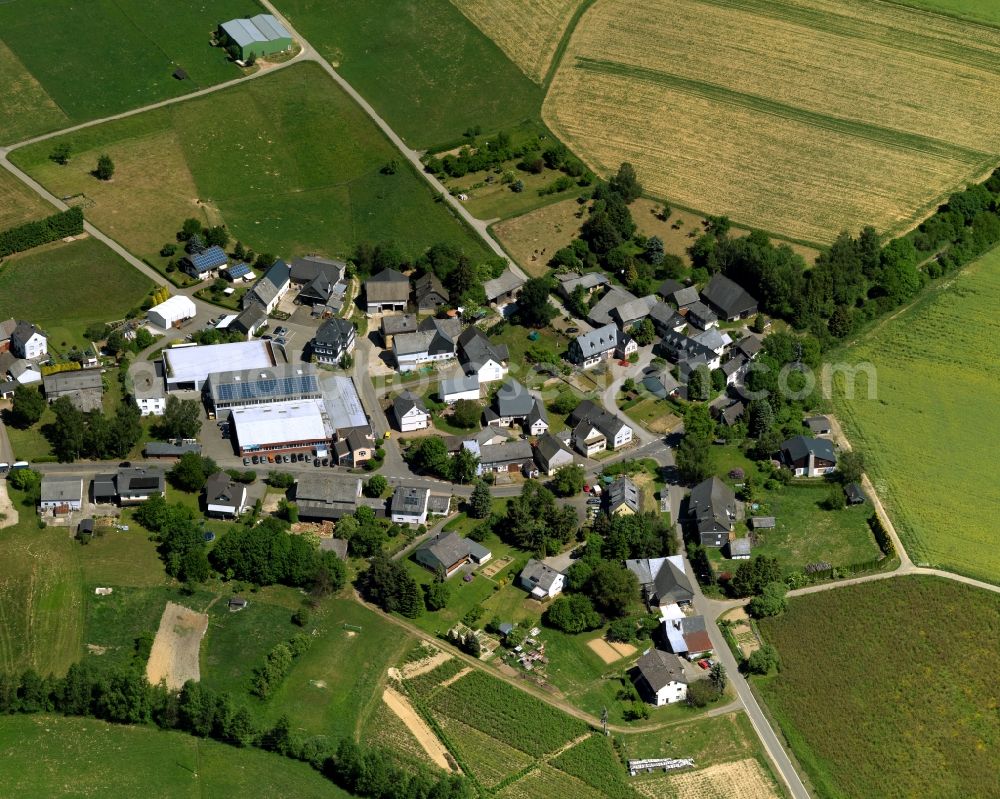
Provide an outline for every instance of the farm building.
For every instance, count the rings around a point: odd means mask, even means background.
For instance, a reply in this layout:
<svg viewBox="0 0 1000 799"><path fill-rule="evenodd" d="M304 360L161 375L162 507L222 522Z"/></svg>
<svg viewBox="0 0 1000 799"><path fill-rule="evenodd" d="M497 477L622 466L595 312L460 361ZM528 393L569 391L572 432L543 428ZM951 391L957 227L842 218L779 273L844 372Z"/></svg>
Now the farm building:
<svg viewBox="0 0 1000 799"><path fill-rule="evenodd" d="M443 574L448 579L468 564L480 565L488 561L492 556L491 551L471 539L461 537L452 532L439 534L430 538L419 547L414 554L415 560L433 572Z"/></svg>
<svg viewBox="0 0 1000 799"><path fill-rule="evenodd" d="M295 499L299 512L300 518L335 520L354 513L358 506L362 491L362 480L356 477L304 475L297 480L295 487Z"/></svg>
<svg viewBox="0 0 1000 799"><path fill-rule="evenodd" d="M100 369L91 369L55 373L44 376L43 385L46 399L50 403L63 396L69 397L74 406L84 412L101 409L102 405L103 389L102 375Z"/></svg>
<svg viewBox="0 0 1000 799"><path fill-rule="evenodd" d="M180 269L193 278L202 279L212 276L219 270L225 267L229 261L224 249L214 244L200 252L192 253L180 261Z"/></svg>
<svg viewBox="0 0 1000 799"><path fill-rule="evenodd" d="M424 489L399 486L395 491L390 501L391 519L394 523L405 524L426 524L427 518L430 489Z"/></svg>
<svg viewBox="0 0 1000 799"><path fill-rule="evenodd" d="M153 441L146 444L144 448L144 454L147 458L166 459L178 459L188 453L201 454L202 449L201 445L195 442L179 443Z"/></svg>
<svg viewBox="0 0 1000 799"><path fill-rule="evenodd" d="M476 401L480 400L480 388L479 377L475 374L467 375L462 372L458 372L453 375L441 379L439 383L438 396L441 401L450 405L462 399Z"/></svg>
<svg viewBox="0 0 1000 799"><path fill-rule="evenodd" d="M426 313L433 313L439 308L448 304L448 293L438 277L432 273L428 272L414 281L414 298L419 312Z"/></svg>
<svg viewBox="0 0 1000 799"><path fill-rule="evenodd" d="M653 295L649 295L625 302L611 309L608 316L624 331L629 330L638 323L649 316L651 309L659 303L658 299Z"/></svg>
<svg viewBox="0 0 1000 799"><path fill-rule="evenodd" d="M182 295L176 295L147 310L147 321L154 326L163 329L168 329L188 319L195 317L197 313L196 305L189 297Z"/></svg>
<svg viewBox="0 0 1000 799"><path fill-rule="evenodd" d="M422 364L452 360L457 357L456 341L461 331L461 322L456 319L443 319L427 318L419 326L417 332L394 335L392 347L398 370L402 372L412 371Z"/></svg>
<svg viewBox="0 0 1000 799"><path fill-rule="evenodd" d="M392 404L393 415L396 421L398 429L402 432L410 432L427 428L430 423L430 415L421 398L410 391L406 391L393 399Z"/></svg>
<svg viewBox="0 0 1000 799"><path fill-rule="evenodd" d="M558 293L568 300L577 288L582 288L589 296L595 291L609 284L609 278L600 272L589 272L584 274L574 273L569 273L556 276L559 283L556 288Z"/></svg>
<svg viewBox="0 0 1000 799"><path fill-rule="evenodd" d="M781 451L784 462L796 477L817 477L832 473L835 469L837 460L833 445L829 440L820 438L811 438L799 435L783 442L781 446Z"/></svg>
<svg viewBox="0 0 1000 799"><path fill-rule="evenodd" d="M687 679L682 661L676 654L653 648L637 660L634 679L636 687L647 701L656 706L683 701L687 695Z"/></svg>
<svg viewBox="0 0 1000 799"><path fill-rule="evenodd" d="M83 479L76 477L59 477L45 475L41 481L39 508L41 512L52 512L56 514L62 514L81 509L83 497Z"/></svg>
<svg viewBox="0 0 1000 799"><path fill-rule="evenodd" d="M532 598L540 600L553 598L562 592L565 579L565 575L542 562L531 558L518 576L518 584L523 588L528 591Z"/></svg>
<svg viewBox="0 0 1000 799"><path fill-rule="evenodd" d="M832 426L829 418L821 415L806 418L803 423L809 430L812 435L829 435L832 431Z"/></svg>
<svg viewBox="0 0 1000 799"><path fill-rule="evenodd" d="M239 455L308 450L327 447L333 434L333 430L327 418L321 400L304 400L269 403L265 405L237 407L230 410L230 416Z"/></svg>
<svg viewBox="0 0 1000 799"><path fill-rule="evenodd" d="M292 364L279 364L270 368L210 373L204 385L203 392L206 403L215 413L232 408L308 399L319 399L322 395L315 365L306 363Z"/></svg>
<svg viewBox="0 0 1000 799"><path fill-rule="evenodd" d="M279 258L242 298L242 308L245 310L256 304L261 306L269 315L290 287L290 270L287 264Z"/></svg>
<svg viewBox="0 0 1000 799"><path fill-rule="evenodd" d="M259 14L251 18L233 19L221 24L218 38L225 47L235 46L238 50L239 60L245 62L249 59L263 57L290 50L292 46L292 38L290 33L272 14Z"/></svg>
<svg viewBox="0 0 1000 799"><path fill-rule="evenodd" d="M488 302L498 307L502 307L512 302L526 281L515 273L508 267L499 277L485 282L483 285Z"/></svg>
<svg viewBox="0 0 1000 799"><path fill-rule="evenodd" d="M410 292L410 283L408 278L398 271L387 268L365 281L366 307L368 313L381 313L387 311L404 311L409 300Z"/></svg>
<svg viewBox="0 0 1000 799"><path fill-rule="evenodd" d="M392 349L394 336L401 334L413 333L417 332L418 328L417 317L411 314L392 314L383 316L381 322L381 331L385 349Z"/></svg>
<svg viewBox="0 0 1000 799"><path fill-rule="evenodd" d="M711 279L701 293L703 300L720 318L730 321L745 319L756 314L758 309L758 302L739 285L718 271Z"/></svg>
<svg viewBox="0 0 1000 799"><path fill-rule="evenodd" d="M368 420L353 378L343 375L324 375L320 382L326 414L334 428L344 436L352 429L363 430L370 436L371 432Z"/></svg>
<svg viewBox="0 0 1000 799"><path fill-rule="evenodd" d="M473 440L464 442L463 446L473 452L479 459L478 473L527 472L534 468L534 458L530 442L518 439L512 440L508 439L498 443L487 445L482 445Z"/></svg>
<svg viewBox="0 0 1000 799"><path fill-rule="evenodd" d="M242 342L186 347L172 347L164 350L162 357L167 390L201 390L210 374L232 370L261 370L273 367L277 364L276 352L267 340Z"/></svg>

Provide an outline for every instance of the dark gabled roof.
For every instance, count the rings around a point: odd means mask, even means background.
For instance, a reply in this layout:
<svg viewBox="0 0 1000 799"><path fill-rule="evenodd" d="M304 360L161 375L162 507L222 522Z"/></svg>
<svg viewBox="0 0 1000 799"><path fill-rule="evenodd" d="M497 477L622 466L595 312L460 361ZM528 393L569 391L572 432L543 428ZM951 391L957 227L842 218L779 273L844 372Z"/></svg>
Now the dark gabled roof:
<svg viewBox="0 0 1000 799"><path fill-rule="evenodd" d="M133 468L120 468L116 477L117 494L122 497L128 497L132 495L146 495L151 492L162 493L165 489L165 477L162 471L153 469Z"/></svg>
<svg viewBox="0 0 1000 799"><path fill-rule="evenodd" d="M740 371L748 362L746 356L740 353L734 357L722 364L721 369L724 374L728 377Z"/></svg>
<svg viewBox="0 0 1000 799"><path fill-rule="evenodd" d="M334 317L325 321L318 329L313 340L314 346L338 350L345 348L348 344L354 332L354 326L352 322L339 317Z"/></svg>
<svg viewBox="0 0 1000 799"><path fill-rule="evenodd" d="M317 256L306 256L292 261L290 268L290 279L298 283L308 283L320 276L325 277L330 283L335 284L343 278L346 267L346 263Z"/></svg>
<svg viewBox="0 0 1000 799"><path fill-rule="evenodd" d="M219 471L214 473L207 478L203 489L207 504L233 504L233 482L227 473Z"/></svg>
<svg viewBox="0 0 1000 799"><path fill-rule="evenodd" d="M417 550L425 556L429 555L444 567L449 567L470 555L469 541L453 532L447 533L442 532L426 540ZM420 511L412 511L416 514Z"/></svg>
<svg viewBox="0 0 1000 799"><path fill-rule="evenodd" d="M399 303L405 303L409 299L410 289L409 279L401 273L393 269L385 269L377 274L370 277L365 283L366 300L370 303L380 303L384 302Z"/></svg>
<svg viewBox="0 0 1000 799"><path fill-rule="evenodd" d="M369 277L367 283L382 283L386 282L395 283L409 283L409 279L402 273L392 268L386 268L375 274Z"/></svg>
<svg viewBox="0 0 1000 799"><path fill-rule="evenodd" d="M622 419L604 409L590 400L583 400L568 417L567 423L575 428L583 422L596 428L607 438L613 438L622 427L627 425Z"/></svg>
<svg viewBox="0 0 1000 799"><path fill-rule="evenodd" d="M736 509L736 496L730 487L717 477L713 476L696 485L691 492L689 502L689 512L695 521L699 532L713 531L720 528L727 531L732 530Z"/></svg>
<svg viewBox="0 0 1000 799"><path fill-rule="evenodd" d="M322 552L332 551L340 560L346 560L348 551L348 542L346 539L334 538L321 538L319 547Z"/></svg>
<svg viewBox="0 0 1000 799"><path fill-rule="evenodd" d="M492 465L526 463L533 459L533 452L530 444L527 440L516 439L479 448L480 463Z"/></svg>
<svg viewBox="0 0 1000 799"><path fill-rule="evenodd" d="M694 596L694 590L688 574L667 557L653 578L653 586L657 601L661 604L675 603L682 601L691 601Z"/></svg>
<svg viewBox="0 0 1000 799"><path fill-rule="evenodd" d="M267 320L267 315L266 311L262 305L255 303L250 303L230 324L230 329L234 329L249 334L254 332L262 326Z"/></svg>
<svg viewBox="0 0 1000 799"><path fill-rule="evenodd" d="M499 417L527 417L533 410L536 400L520 382L510 377L501 387L497 393L493 404Z"/></svg>
<svg viewBox="0 0 1000 799"><path fill-rule="evenodd" d="M382 317L381 324L383 335L393 335L416 332L418 328L416 316L411 314L390 314Z"/></svg>
<svg viewBox="0 0 1000 799"><path fill-rule="evenodd" d="M191 453L200 454L202 449L201 445L195 442L177 444L175 443L155 441L146 444L144 448L144 454L148 457L157 457L172 456L179 457L186 453Z"/></svg>
<svg viewBox="0 0 1000 799"><path fill-rule="evenodd" d="M509 352L507 346L493 344L476 326L469 326L457 339L460 356L460 360L463 365L470 365L477 369L491 360L497 363L501 364L509 359Z"/></svg>
<svg viewBox="0 0 1000 799"><path fill-rule="evenodd" d="M426 414L428 411L422 399L415 394L409 391L405 391L393 399L392 404L393 410L397 420L401 420L405 415L415 408Z"/></svg>
<svg viewBox="0 0 1000 799"><path fill-rule="evenodd" d="M560 452L566 452L572 459L572 454L562 443L558 438L548 433L540 437L536 443L536 450L539 456L547 463Z"/></svg>
<svg viewBox="0 0 1000 799"><path fill-rule="evenodd" d="M596 356L606 351L615 349L622 337L622 333L614 323L608 323L589 332L580 334L573 340L571 347L580 353L583 358L588 358Z"/></svg>
<svg viewBox="0 0 1000 799"><path fill-rule="evenodd" d="M635 483L626 475L621 475L608 486L608 499L609 509L613 511L622 506L628 507L634 512L640 511L640 495L639 490Z"/></svg>
<svg viewBox="0 0 1000 799"><path fill-rule="evenodd" d="M820 415L804 419L804 424L809 428L811 432L822 432L831 429L831 424L828 417Z"/></svg>
<svg viewBox="0 0 1000 799"><path fill-rule="evenodd" d="M688 683L682 661L677 655L657 649L653 649L639 658L636 664L639 674L655 693L673 682Z"/></svg>
<svg viewBox="0 0 1000 799"><path fill-rule="evenodd" d="M529 559L519 576L521 580L529 583L536 587L540 588L547 593L550 589L561 573L550 566L536 559Z"/></svg>
<svg viewBox="0 0 1000 799"><path fill-rule="evenodd" d="M714 350L686 335L670 329L663 333L659 347L663 351L674 361L688 360L701 357L707 361L714 360L717 356Z"/></svg>
<svg viewBox="0 0 1000 799"><path fill-rule="evenodd" d="M702 296L708 304L717 310L726 319L757 311L758 302L739 285L721 273L715 273L702 292Z"/></svg>
<svg viewBox="0 0 1000 799"><path fill-rule="evenodd" d="M684 317L679 314L671 307L665 303L660 302L655 304L650 310L649 317L658 330L673 330L682 326L686 323Z"/></svg>
<svg viewBox="0 0 1000 799"><path fill-rule="evenodd" d="M836 463L836 457L832 443L826 439L809 437L798 435L782 443L781 448L790 460L797 461L807 457L811 453L817 458Z"/></svg>
<svg viewBox="0 0 1000 799"><path fill-rule="evenodd" d="M503 271L499 277L485 282L483 285L487 300L492 301L521 287L525 282L524 278L517 275L508 267Z"/></svg>
<svg viewBox="0 0 1000 799"><path fill-rule="evenodd" d="M299 293L300 301L303 297L326 303L334 295L335 291L336 282L331 280L323 274L319 274L304 284Z"/></svg>
<svg viewBox="0 0 1000 799"><path fill-rule="evenodd" d="M717 321L717 315L704 303L698 301L687 306L687 314L689 319L696 319L706 323Z"/></svg>
<svg viewBox="0 0 1000 799"><path fill-rule="evenodd" d="M661 283L657 289L657 294L666 299L671 297L675 293L683 288L683 286L679 281L668 278Z"/></svg>
<svg viewBox="0 0 1000 799"><path fill-rule="evenodd" d="M723 423L729 426L735 425L745 413L746 407L742 401L737 401L721 411L720 418Z"/></svg>
<svg viewBox="0 0 1000 799"><path fill-rule="evenodd" d="M618 286L611 285L600 300L589 310L588 320L595 325L605 325L612 321L610 314L612 310L619 306L637 299L632 293Z"/></svg>
<svg viewBox="0 0 1000 799"><path fill-rule="evenodd" d="M416 302L420 305L426 304L429 299L436 305L448 302L448 293L440 280L435 274L429 272L414 280L414 291ZM440 302L434 301L439 298Z"/></svg>
<svg viewBox="0 0 1000 799"><path fill-rule="evenodd" d="M688 306L699 301L699 295L696 287L690 286L678 290L669 298L681 308Z"/></svg>
<svg viewBox="0 0 1000 799"><path fill-rule="evenodd" d="M680 387L680 383L669 370L663 369L662 371L646 375L642 381L644 387L651 393L658 398L663 399L675 393Z"/></svg>
<svg viewBox="0 0 1000 799"><path fill-rule="evenodd" d="M762 349L762 337L757 335L748 335L742 339L735 345L737 350L744 354L747 358L751 359Z"/></svg>
<svg viewBox="0 0 1000 799"><path fill-rule="evenodd" d="M844 487L845 493L847 500L853 504L860 504L866 501L866 496L861 486L857 482L853 482Z"/></svg>

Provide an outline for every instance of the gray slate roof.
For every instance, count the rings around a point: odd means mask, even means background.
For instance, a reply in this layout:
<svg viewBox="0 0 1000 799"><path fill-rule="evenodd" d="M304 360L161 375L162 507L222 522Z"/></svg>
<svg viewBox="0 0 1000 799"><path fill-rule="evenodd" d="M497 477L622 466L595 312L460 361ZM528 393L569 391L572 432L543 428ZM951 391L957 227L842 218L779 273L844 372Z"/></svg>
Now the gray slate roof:
<svg viewBox="0 0 1000 799"><path fill-rule="evenodd" d="M635 483L626 475L619 475L608 488L608 500L609 508L612 512L623 506L628 508L635 512L640 512L640 495L639 490Z"/></svg>
<svg viewBox="0 0 1000 799"><path fill-rule="evenodd" d="M535 399L521 383L515 379L509 378L501 387L496 395L494 404L499 417L526 417L531 413L536 401Z"/></svg>
<svg viewBox="0 0 1000 799"><path fill-rule="evenodd" d="M343 279L346 268L345 262L312 255L293 260L290 266L290 277L294 282L303 284L311 282L318 277L323 276L330 284L335 284Z"/></svg>
<svg viewBox="0 0 1000 799"><path fill-rule="evenodd" d="M757 301L739 285L721 273L715 273L702 292L702 296L708 304L717 310L726 318L736 317L748 313L756 312L757 306Z"/></svg>
<svg viewBox="0 0 1000 799"><path fill-rule="evenodd" d="M832 443L828 439L814 438L799 435L785 441L781 446L782 450L791 460L796 461L807 457L811 452L815 457L836 463L836 456Z"/></svg>
<svg viewBox="0 0 1000 799"><path fill-rule="evenodd" d="M561 573L541 561L534 559L529 559L519 576L522 581L525 581L547 592L551 589L552 585Z"/></svg>
<svg viewBox="0 0 1000 799"><path fill-rule="evenodd" d="M409 300L410 288L409 278L397 271L392 269L385 269L377 274L370 277L365 283L366 300L370 303L405 303Z"/></svg>
<svg viewBox="0 0 1000 799"><path fill-rule="evenodd" d="M716 476L712 476L695 486L691 491L689 503L689 511L695 522L699 532L707 532L720 529L728 531L732 530L737 508L735 495L731 488Z"/></svg>
<svg viewBox="0 0 1000 799"><path fill-rule="evenodd" d="M524 285L525 280L517 275L508 267L500 276L484 283L484 288L487 299L491 302L506 294L514 291Z"/></svg>
<svg viewBox="0 0 1000 799"><path fill-rule="evenodd" d="M491 360L498 363L506 362L509 358L509 352L506 345L497 345L490 342L483 332L474 326L469 326L457 339L460 360L463 365L473 367L477 369Z"/></svg>
<svg viewBox="0 0 1000 799"><path fill-rule="evenodd" d="M428 413L427 409L421 397L409 391L405 391L394 398L392 402L393 411L397 419L400 420L415 407L425 414Z"/></svg>
<svg viewBox="0 0 1000 799"><path fill-rule="evenodd" d="M408 333L416 332L418 328L416 316L411 314L391 314L382 317L381 324L383 335L391 336Z"/></svg>
<svg viewBox="0 0 1000 799"><path fill-rule="evenodd" d="M685 676L683 664L678 656L672 653L654 648L639 658L636 665L641 676L649 685L653 691L658 691L673 682L685 683L689 682Z"/></svg>
<svg viewBox="0 0 1000 799"><path fill-rule="evenodd" d="M618 327L613 323L608 323L589 332L578 335L574 340L573 345L583 358L591 358L617 346L622 334Z"/></svg>

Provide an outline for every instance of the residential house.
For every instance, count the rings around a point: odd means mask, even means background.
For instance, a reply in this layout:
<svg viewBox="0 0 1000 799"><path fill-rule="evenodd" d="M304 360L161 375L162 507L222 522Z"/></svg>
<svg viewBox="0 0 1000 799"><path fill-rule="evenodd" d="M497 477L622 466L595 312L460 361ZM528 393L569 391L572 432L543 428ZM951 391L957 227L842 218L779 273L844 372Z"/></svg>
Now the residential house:
<svg viewBox="0 0 1000 799"><path fill-rule="evenodd" d="M414 559L436 574L440 574L446 579L451 577L468 565L480 565L486 562L492 557L492 553L480 544L470 539L459 536L455 533L446 533L442 532L428 539L418 547L414 554Z"/></svg>
<svg viewBox="0 0 1000 799"><path fill-rule="evenodd" d="M687 320L675 310L665 303L659 302L654 305L650 310L649 317L652 322L657 335L663 336L671 332L681 333L687 325Z"/></svg>
<svg viewBox="0 0 1000 799"><path fill-rule="evenodd" d="M691 492L688 505L689 519L698 533L699 543L704 546L720 548L728 542L735 522L738 516L738 507L735 494L729 486L717 477L713 476L695 486Z"/></svg>
<svg viewBox="0 0 1000 799"><path fill-rule="evenodd" d="M331 364L336 364L346 355L353 351L356 343L356 331L353 323L340 317L334 317L323 322L319 327L310 343L310 349L318 363Z"/></svg>
<svg viewBox="0 0 1000 799"><path fill-rule="evenodd" d="M710 370L718 369L721 364L720 356L713 350L692 338L680 333L671 330L662 334L661 340L655 350L659 354L663 355L672 362L677 363L702 358Z"/></svg>
<svg viewBox="0 0 1000 799"><path fill-rule="evenodd" d="M781 452L784 462L793 472L798 477L819 477L834 472L836 468L837 458L831 441L823 438L811 438L800 435L783 442L781 446Z"/></svg>
<svg viewBox="0 0 1000 799"><path fill-rule="evenodd" d="M638 299L630 292L618 286L611 285L589 312L588 319L594 326L603 326L613 322L611 311L620 306Z"/></svg>
<svg viewBox="0 0 1000 799"><path fill-rule="evenodd" d="M707 330L718 325L718 319L714 312L706 305L700 301L687 306L686 312L686 317L690 324L702 330Z"/></svg>
<svg viewBox="0 0 1000 799"><path fill-rule="evenodd" d="M691 338L703 346L713 351L720 357L732 343L732 339L728 334L720 331L716 328L712 328L695 334Z"/></svg>
<svg viewBox="0 0 1000 799"><path fill-rule="evenodd" d="M290 268L283 260L278 259L242 298L242 308L246 309L253 304L259 304L269 314L276 308L280 300L290 288Z"/></svg>
<svg viewBox="0 0 1000 799"><path fill-rule="evenodd" d="M414 280L414 297L418 311L422 313L435 313L440 307L448 305L449 295L439 278L433 272L428 272Z"/></svg>
<svg viewBox="0 0 1000 799"><path fill-rule="evenodd" d="M268 317L266 309L261 305L254 303L242 310L228 325L229 330L238 332L244 336L247 341L258 334L268 323Z"/></svg>
<svg viewBox="0 0 1000 799"><path fill-rule="evenodd" d="M663 620L663 633L670 651L676 655L694 660L705 656L713 651L713 646L709 636L704 616L683 616L676 618L668 618Z"/></svg>
<svg viewBox="0 0 1000 799"><path fill-rule="evenodd" d="M736 344L735 349L738 353L742 355L749 361L753 360L762 348L762 337L758 335L747 335Z"/></svg>
<svg viewBox="0 0 1000 799"><path fill-rule="evenodd" d="M694 599L694 589L691 577L686 570L684 558L679 555L664 557L626 560L625 564L627 569L635 574L645 599L650 606L689 605Z"/></svg>
<svg viewBox="0 0 1000 799"><path fill-rule="evenodd" d="M647 296L624 302L611 309L609 313L610 318L624 331L629 331L637 324L649 316L651 309L659 303L658 299L652 294Z"/></svg>
<svg viewBox="0 0 1000 799"><path fill-rule="evenodd" d="M391 314L382 316L381 323L381 332L385 349L392 349L394 337L399 334L415 333L418 329L417 316L410 314Z"/></svg>
<svg viewBox="0 0 1000 799"><path fill-rule="evenodd" d="M667 295L667 299L675 304L680 310L699 302L699 294L697 288L693 286L689 286L676 290L671 295Z"/></svg>
<svg viewBox="0 0 1000 799"><path fill-rule="evenodd" d="M307 474L298 478L295 487L295 501L301 519L335 520L353 514L357 509L362 492L362 479L354 477Z"/></svg>
<svg viewBox="0 0 1000 799"><path fill-rule="evenodd" d="M376 446L372 432L370 427L354 427L350 428L338 428L337 433L337 439L333 444L333 451L335 459L338 465L354 467L360 467L374 456Z"/></svg>
<svg viewBox="0 0 1000 799"><path fill-rule="evenodd" d="M832 431L832 426L829 418L821 415L804 419L804 424L813 436L830 435Z"/></svg>
<svg viewBox="0 0 1000 799"><path fill-rule="evenodd" d="M674 294L684 288L680 282L671 278L667 278L660 283L657 289L656 293L665 300L671 299Z"/></svg>
<svg viewBox="0 0 1000 799"><path fill-rule="evenodd" d="M314 315L322 315L327 307L332 314L334 307L340 308L339 302L346 291L346 283L331 281L325 274L321 273L300 288L296 300L299 304L309 306L313 308Z"/></svg>
<svg viewBox="0 0 1000 799"><path fill-rule="evenodd" d="M115 488L120 505L124 507L140 504L154 496L165 496L165 476L162 470L154 468L138 468L124 467L119 469L115 478Z"/></svg>
<svg viewBox="0 0 1000 799"><path fill-rule="evenodd" d="M74 406L84 412L102 409L103 383L100 369L90 369L54 373L44 376L43 383L45 396L49 403L63 396L69 397Z"/></svg>
<svg viewBox="0 0 1000 799"><path fill-rule="evenodd" d="M665 399L669 397L680 396L682 387L678 380L674 377L670 370L664 369L657 372L649 373L643 378L642 383L647 390L659 399Z"/></svg>
<svg viewBox="0 0 1000 799"><path fill-rule="evenodd" d="M538 600L544 600L553 598L563 591L565 575L537 559L529 559L524 568L518 576L518 584L523 588L528 591L531 597Z"/></svg>
<svg viewBox="0 0 1000 799"><path fill-rule="evenodd" d="M40 512L50 512L60 515L75 511L81 510L83 498L83 478L45 475L41 479L39 508Z"/></svg>
<svg viewBox="0 0 1000 799"><path fill-rule="evenodd" d="M509 439L502 442L485 445L480 445L474 440L463 442L463 446L471 451L479 457L478 473L512 473L530 471L534 465L534 460L532 447L528 441L519 439Z"/></svg>
<svg viewBox="0 0 1000 799"><path fill-rule="evenodd" d="M624 358L637 351L638 347L634 340L612 322L589 332L578 335L569 343L568 356L571 361L582 368L590 368L605 360L615 357Z"/></svg>
<svg viewBox="0 0 1000 799"><path fill-rule="evenodd" d="M719 421L727 427L731 427L737 424L744 416L746 411L746 404L738 399L719 411Z"/></svg>
<svg viewBox="0 0 1000 799"><path fill-rule="evenodd" d="M10 336L9 350L18 358L29 360L36 360L47 356L47 338L34 324L19 320Z"/></svg>
<svg viewBox="0 0 1000 799"><path fill-rule="evenodd" d="M634 678L635 685L640 694L651 704L657 707L686 700L688 680L681 659L675 654L654 648L642 655L636 663Z"/></svg>
<svg viewBox="0 0 1000 799"><path fill-rule="evenodd" d="M628 476L623 474L617 477L608 487L606 491L609 515L631 515L641 511L641 494L638 487Z"/></svg>
<svg viewBox="0 0 1000 799"><path fill-rule="evenodd" d="M582 274L572 272L556 276L558 283L556 290L563 298L568 300L577 288L582 288L586 293L588 297L595 291L607 286L610 282L607 276L600 272L589 272Z"/></svg>
<svg viewBox="0 0 1000 799"><path fill-rule="evenodd" d="M366 307L368 313L382 313L386 311L404 311L409 301L410 293L410 283L408 278L396 270L387 268L365 281Z"/></svg>
<svg viewBox="0 0 1000 799"><path fill-rule="evenodd" d="M228 258L225 252L220 246L212 245L199 252L189 254L180 261L179 266L181 270L193 278L200 280L215 276L219 270L227 265Z"/></svg>
<svg viewBox="0 0 1000 799"><path fill-rule="evenodd" d="M508 370L509 352L507 346L494 344L476 326L470 326L457 338L457 350L460 363L467 374L476 374L480 385L500 380L506 376Z"/></svg>
<svg viewBox="0 0 1000 799"><path fill-rule="evenodd" d="M747 371L749 360L741 353L736 353L732 358L721 364L720 368L725 376L727 386L734 386L741 383Z"/></svg>
<svg viewBox="0 0 1000 799"><path fill-rule="evenodd" d="M393 413L398 429L402 432L410 432L425 429L430 425L430 414L421 398L410 391L405 391L393 399L392 404Z"/></svg>
<svg viewBox="0 0 1000 799"><path fill-rule="evenodd" d="M289 276L291 283L300 290L310 284L318 278L322 278L325 283L336 284L344 280L346 269L346 262L334 260L315 255L310 255L295 259L291 262Z"/></svg>
<svg viewBox="0 0 1000 799"><path fill-rule="evenodd" d="M701 295L707 305L722 319L733 321L749 318L758 312L758 302L739 285L718 271L702 291Z"/></svg>
<svg viewBox="0 0 1000 799"><path fill-rule="evenodd" d="M416 525L425 524L427 520L430 489L398 486L394 492L390 501L391 520L395 523Z"/></svg>
<svg viewBox="0 0 1000 799"><path fill-rule="evenodd" d="M247 489L246 485L234 482L227 473L220 471L209 476L205 483L203 490L206 510L206 515L210 516L235 518L241 515L247 509Z"/></svg>
<svg viewBox="0 0 1000 799"><path fill-rule="evenodd" d="M460 371L448 377L442 378L439 383L438 396L440 401L450 405L462 399L476 401L480 400L480 385L478 375L474 373L468 375Z"/></svg>
<svg viewBox="0 0 1000 799"><path fill-rule="evenodd" d="M516 379L510 378L504 383L496 394L493 403L483 414L488 425L496 425L500 427L510 427L515 424L519 424L532 435L540 435L548 430L547 417L543 402L532 394Z"/></svg>
<svg viewBox="0 0 1000 799"><path fill-rule="evenodd" d="M483 285L487 300L491 304L497 307L502 307L509 304L515 300L518 293L526 281L515 273L508 267L497 278L487 281Z"/></svg>
<svg viewBox="0 0 1000 799"><path fill-rule="evenodd" d="M566 420L571 427L573 446L580 452L588 457L605 450L617 450L633 441L633 429L617 416L608 412L590 400L583 400Z"/></svg>
<svg viewBox="0 0 1000 799"><path fill-rule="evenodd" d="M565 447L559 439L547 432L539 438L535 446L535 458L541 471L548 476L554 475L559 469L574 464L574 457L571 451Z"/></svg>
<svg viewBox="0 0 1000 799"><path fill-rule="evenodd" d="M429 318L421 322L416 333L398 334L394 336L392 347L398 370L402 372L412 371L423 364L454 360L457 356L456 341L461 332L461 321L456 319L441 319Z"/></svg>

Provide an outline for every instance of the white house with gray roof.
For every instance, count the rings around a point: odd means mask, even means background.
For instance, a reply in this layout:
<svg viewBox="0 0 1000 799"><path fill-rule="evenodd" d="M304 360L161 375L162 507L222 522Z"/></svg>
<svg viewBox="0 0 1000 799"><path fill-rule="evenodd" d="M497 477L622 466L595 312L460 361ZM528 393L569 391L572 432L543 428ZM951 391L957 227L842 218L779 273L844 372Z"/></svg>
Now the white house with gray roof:
<svg viewBox="0 0 1000 799"><path fill-rule="evenodd" d="M405 391L393 399L392 404L393 415L396 421L398 429L402 432L410 432L425 429L430 425L430 414L421 398L412 392Z"/></svg>
<svg viewBox="0 0 1000 799"><path fill-rule="evenodd" d="M460 363L467 374L477 374L480 385L504 379L508 370L509 353L506 346L493 344L477 327L471 325L457 338L457 348Z"/></svg>
<svg viewBox="0 0 1000 799"><path fill-rule="evenodd" d="M480 565L488 561L492 556L490 550L473 540L459 536L455 532L447 533L442 532L426 540L414 553L414 559L431 571L449 578L470 564Z"/></svg>
<svg viewBox="0 0 1000 799"><path fill-rule="evenodd" d="M246 309L252 304L257 304L263 307L268 314L272 312L280 300L288 290L290 286L290 268L283 260L278 259L264 274L260 280L245 294L242 300L242 308Z"/></svg>
<svg viewBox="0 0 1000 799"><path fill-rule="evenodd" d="M574 363L584 369L593 367L602 361L615 357L627 357L638 350L637 343L613 323L609 323L588 333L581 334L571 341L568 349L569 359Z"/></svg>
<svg viewBox="0 0 1000 799"><path fill-rule="evenodd" d="M554 475L559 469L574 464L574 457L571 451L565 447L559 439L547 433L539 438L535 446L535 457L541 471L550 476Z"/></svg>
<svg viewBox="0 0 1000 799"><path fill-rule="evenodd" d="M41 481L39 509L43 512L52 512L58 514L62 514L81 509L83 497L83 478L44 475Z"/></svg>
<svg viewBox="0 0 1000 799"><path fill-rule="evenodd" d="M480 384L478 375L474 373L468 375L461 371L439 380L438 398L443 402L450 405L460 400L467 400L478 401L480 397Z"/></svg>
<svg viewBox="0 0 1000 799"><path fill-rule="evenodd" d="M532 598L539 600L551 599L561 593L564 585L565 575L537 559L530 559L518 577L518 584L523 588L528 591Z"/></svg>
<svg viewBox="0 0 1000 799"><path fill-rule="evenodd" d="M398 486L392 496L390 502L391 522L402 524L420 525L426 523L428 514L428 505L430 494L430 488L419 488Z"/></svg>
<svg viewBox="0 0 1000 799"><path fill-rule="evenodd" d="M686 700L688 682L682 660L676 654L653 648L641 656L637 662L635 672L635 683L637 688L647 701L657 707Z"/></svg>

